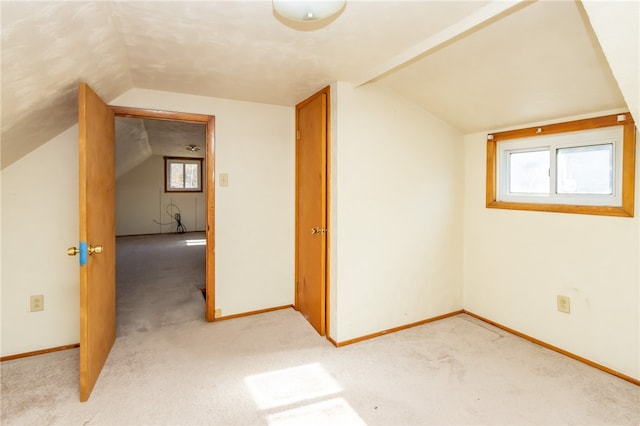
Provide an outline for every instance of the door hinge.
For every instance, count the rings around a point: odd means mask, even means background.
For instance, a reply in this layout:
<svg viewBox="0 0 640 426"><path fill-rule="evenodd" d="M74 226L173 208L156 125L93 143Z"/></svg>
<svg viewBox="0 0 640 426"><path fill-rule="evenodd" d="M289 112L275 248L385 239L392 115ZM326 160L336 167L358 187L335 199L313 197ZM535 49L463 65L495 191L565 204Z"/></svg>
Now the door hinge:
<svg viewBox="0 0 640 426"><path fill-rule="evenodd" d="M315 227L311 229L311 234L320 234L325 235L328 231L329 230L325 228Z"/></svg>
<svg viewBox="0 0 640 426"><path fill-rule="evenodd" d="M300 135L300 131L298 130L296 130L296 140L300 140L301 136Z"/></svg>

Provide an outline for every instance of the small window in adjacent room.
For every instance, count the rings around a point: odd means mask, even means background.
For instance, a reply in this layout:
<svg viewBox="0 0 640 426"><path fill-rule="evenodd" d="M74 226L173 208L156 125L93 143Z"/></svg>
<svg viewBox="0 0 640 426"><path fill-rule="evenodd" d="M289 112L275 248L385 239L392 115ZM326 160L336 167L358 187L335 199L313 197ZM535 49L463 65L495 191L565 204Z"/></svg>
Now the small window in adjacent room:
<svg viewBox="0 0 640 426"><path fill-rule="evenodd" d="M634 216L635 127L629 113L498 133L487 136L487 207L496 208L622 216Z"/></svg>
<svg viewBox="0 0 640 426"><path fill-rule="evenodd" d="M165 192L202 192L202 159L196 158L164 157L165 163Z"/></svg>

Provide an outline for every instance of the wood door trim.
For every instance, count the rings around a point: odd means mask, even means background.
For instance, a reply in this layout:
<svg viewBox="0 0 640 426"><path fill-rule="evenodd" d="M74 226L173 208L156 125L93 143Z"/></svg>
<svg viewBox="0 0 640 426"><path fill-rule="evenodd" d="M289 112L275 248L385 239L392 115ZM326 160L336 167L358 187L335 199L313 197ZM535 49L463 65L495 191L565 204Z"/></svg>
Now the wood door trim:
<svg viewBox="0 0 640 426"><path fill-rule="evenodd" d="M8 361L18 359L45 354L61 351L65 350L78 348L80 347L80 343L73 344L44 349L11 355L0 357L0 362Z"/></svg>
<svg viewBox="0 0 640 426"><path fill-rule="evenodd" d="M207 123L212 116L203 114L178 112L172 111L167 111L152 109L137 108L121 106L110 105L116 116L136 118L147 118L171 121L176 121L194 123Z"/></svg>
<svg viewBox="0 0 640 426"><path fill-rule="evenodd" d="M279 306L268 308L252 311L229 315L217 317L215 321L220 321L250 316L282 310L286 309L293 308L293 305L282 305L284 306Z"/></svg>
<svg viewBox="0 0 640 426"><path fill-rule="evenodd" d="M207 225L206 230L206 321L216 321L215 314L215 117L210 115L138 108L109 105L117 117L142 118L205 124L206 128L206 146L205 151L207 186L205 198L206 198Z"/></svg>
<svg viewBox="0 0 640 426"><path fill-rule="evenodd" d="M315 99L318 95L325 94L326 106L326 127L325 131L326 143L325 155L326 159L325 192L325 228L327 229L325 243L325 293L324 297L325 321L325 337L331 341L330 330L330 255L331 232L330 215L331 204L330 175L331 169L330 165L331 161L331 107L330 86L327 86L307 98L296 105L295 122L295 142L296 146L295 165L295 182L296 186L295 213L295 240L294 295L294 309L299 310L298 291L298 284L297 279L298 275L299 255L298 249L299 243L299 237L298 233L299 225L298 190L299 181L298 164L299 161L297 145L298 147L297 137L299 129L299 110Z"/></svg>

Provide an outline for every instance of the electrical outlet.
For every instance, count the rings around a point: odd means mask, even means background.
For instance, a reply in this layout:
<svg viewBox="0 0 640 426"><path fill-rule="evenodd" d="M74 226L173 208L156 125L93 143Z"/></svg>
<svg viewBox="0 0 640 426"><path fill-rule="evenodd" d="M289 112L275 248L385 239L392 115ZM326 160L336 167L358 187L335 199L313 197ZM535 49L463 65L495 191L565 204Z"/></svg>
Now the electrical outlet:
<svg viewBox="0 0 640 426"><path fill-rule="evenodd" d="M219 318L222 314L221 309L219 308L217 309L215 309L214 316L215 318Z"/></svg>
<svg viewBox="0 0 640 426"><path fill-rule="evenodd" d="M568 296L558 295L557 298L557 307L558 311L566 313L570 313L570 299Z"/></svg>
<svg viewBox="0 0 640 426"><path fill-rule="evenodd" d="M44 310L44 296L42 295L34 295L30 296L30 310L31 312L40 311Z"/></svg>

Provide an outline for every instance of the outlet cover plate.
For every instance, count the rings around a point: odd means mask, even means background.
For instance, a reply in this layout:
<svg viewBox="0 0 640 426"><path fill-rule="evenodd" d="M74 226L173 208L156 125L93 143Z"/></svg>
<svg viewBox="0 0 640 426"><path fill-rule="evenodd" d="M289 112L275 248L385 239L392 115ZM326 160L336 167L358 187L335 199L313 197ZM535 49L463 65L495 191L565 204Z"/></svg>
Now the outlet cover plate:
<svg viewBox="0 0 640 426"><path fill-rule="evenodd" d="M31 312L42 311L44 310L44 296L42 295L34 295L30 296L30 310Z"/></svg>
<svg viewBox="0 0 640 426"><path fill-rule="evenodd" d="M558 295L557 298L557 307L558 311L565 313L570 313L570 298L567 296L562 295Z"/></svg>

